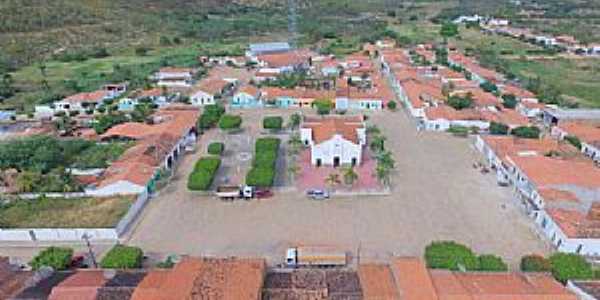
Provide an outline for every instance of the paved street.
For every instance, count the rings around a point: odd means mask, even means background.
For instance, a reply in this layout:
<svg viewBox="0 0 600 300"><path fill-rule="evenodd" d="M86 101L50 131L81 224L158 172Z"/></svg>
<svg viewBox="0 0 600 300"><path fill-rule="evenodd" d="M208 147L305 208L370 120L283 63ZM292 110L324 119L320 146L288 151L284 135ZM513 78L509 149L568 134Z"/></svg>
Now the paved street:
<svg viewBox="0 0 600 300"><path fill-rule="evenodd" d="M204 196L186 191L186 179L194 163L209 142L210 133L201 139L198 153L185 157L170 185L149 205L128 240L130 244L141 246L148 253L166 254L266 256L271 264L281 262L286 247L296 244L340 246L356 254L360 248L361 260L380 260L392 255L422 255L425 246L433 240L454 240L469 245L477 252L501 255L515 267L521 255L533 252L546 253L548 249L534 234L529 221L512 202L510 189L497 186L493 175L483 175L471 166L480 157L472 148L468 139L454 137L444 133L417 133L404 112L385 112L371 114L371 122L378 125L388 137L386 146L393 151L397 162L397 172L393 175L392 196L346 197L317 202L306 199L302 191L288 190L278 192L274 198L258 201L225 203L211 196ZM259 122L262 111L243 111L246 126L252 120Z"/></svg>

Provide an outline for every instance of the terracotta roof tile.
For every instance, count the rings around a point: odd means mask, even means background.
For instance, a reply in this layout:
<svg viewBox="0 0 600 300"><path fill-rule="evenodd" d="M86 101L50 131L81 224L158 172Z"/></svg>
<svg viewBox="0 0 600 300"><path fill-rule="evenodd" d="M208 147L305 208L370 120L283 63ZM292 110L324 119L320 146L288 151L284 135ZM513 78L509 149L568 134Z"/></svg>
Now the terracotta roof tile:
<svg viewBox="0 0 600 300"><path fill-rule="evenodd" d="M103 270L80 270L60 283L52 289L49 300L87 300L85 299L95 300L98 292L98 289L104 285L108 280L105 276Z"/></svg>
<svg viewBox="0 0 600 300"><path fill-rule="evenodd" d="M198 84L193 87L192 88L192 93L198 91L200 91L213 95L221 93L230 83L220 78L209 78L199 82Z"/></svg>
<svg viewBox="0 0 600 300"><path fill-rule="evenodd" d="M393 300L395 299L400 300L397 288L395 284L393 275L388 265L382 264L361 264L358 269L358 273L362 289L363 296L365 300Z"/></svg>
<svg viewBox="0 0 600 300"><path fill-rule="evenodd" d="M582 141L595 146L600 147L600 126L595 124L580 122L559 122L558 128L568 133L569 135L573 135L577 137Z"/></svg>
<svg viewBox="0 0 600 300"><path fill-rule="evenodd" d="M321 119L311 119L307 118L302 125L303 128L311 128L314 142L317 144L321 143L330 139L335 135L341 135L345 139L359 145L357 129L364 128L362 117L326 117Z"/></svg>
<svg viewBox="0 0 600 300"><path fill-rule="evenodd" d="M298 65L304 63L308 63L308 58L314 55L313 51L301 49L282 53L267 54L258 56L259 61L264 61L269 67L276 68Z"/></svg>
<svg viewBox="0 0 600 300"><path fill-rule="evenodd" d="M63 101L73 104L78 103L97 103L101 102L104 98L109 96L110 92L108 91L103 90L100 90L96 91L87 93L85 92L72 95L64 99Z"/></svg>
<svg viewBox="0 0 600 300"><path fill-rule="evenodd" d="M256 87L248 84L243 86L238 89L238 93L245 93L256 97L260 94L260 90Z"/></svg>
<svg viewBox="0 0 600 300"><path fill-rule="evenodd" d="M408 258L393 258L391 265L397 288L398 287L401 300L437 300L438 298L428 271L423 261L417 258L410 257Z"/></svg>
<svg viewBox="0 0 600 300"><path fill-rule="evenodd" d="M573 185L591 189L595 189L600 188L600 168L596 167L592 161L554 158L543 156L511 156L510 158L518 168L524 172L528 179L538 187L557 185Z"/></svg>

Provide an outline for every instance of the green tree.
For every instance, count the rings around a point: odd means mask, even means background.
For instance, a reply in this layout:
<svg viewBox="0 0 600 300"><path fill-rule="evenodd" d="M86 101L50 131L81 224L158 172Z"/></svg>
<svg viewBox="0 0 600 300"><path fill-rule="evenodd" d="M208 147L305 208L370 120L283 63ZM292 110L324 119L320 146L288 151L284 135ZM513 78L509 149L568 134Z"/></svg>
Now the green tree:
<svg viewBox="0 0 600 300"><path fill-rule="evenodd" d="M426 247L425 252L425 260L428 268L438 269L461 270L479 270L479 261L477 257L470 248L452 241L436 241L438 242L433 242Z"/></svg>
<svg viewBox="0 0 600 300"><path fill-rule="evenodd" d="M291 129L296 129L300 126L301 120L301 115L297 113L293 113L290 117L290 119L289 120Z"/></svg>
<svg viewBox="0 0 600 300"><path fill-rule="evenodd" d="M511 131L511 134L521 138L536 139L538 139L541 133L539 128L535 126L522 126L516 128Z"/></svg>
<svg viewBox="0 0 600 300"><path fill-rule="evenodd" d="M331 173L326 177L325 182L330 188L331 189L340 184L341 182L339 174L335 173Z"/></svg>
<svg viewBox="0 0 600 300"><path fill-rule="evenodd" d="M594 274L590 263L585 260L585 258L576 254L557 253L550 256L550 261L552 268L552 274L556 279L564 284L569 280L583 280L592 279Z"/></svg>
<svg viewBox="0 0 600 300"><path fill-rule="evenodd" d="M447 104L453 108L457 110L460 110L472 107L473 103L472 95L470 93L465 96L452 96L448 97L448 99Z"/></svg>
<svg viewBox="0 0 600 300"><path fill-rule="evenodd" d="M513 109L517 106L517 102L518 103L516 98L515 95L511 94L505 94L503 96L502 94L503 103L504 108Z"/></svg>
<svg viewBox="0 0 600 300"><path fill-rule="evenodd" d="M444 43L447 44L447 39L456 36L460 33L459 32L458 25L450 22L445 22L447 23L443 23L440 29L440 34L444 39Z"/></svg>
<svg viewBox="0 0 600 300"><path fill-rule="evenodd" d="M490 134L497 135L507 135L509 131L509 127L506 125L502 123L492 121L490 124L489 130Z"/></svg>
<svg viewBox="0 0 600 300"><path fill-rule="evenodd" d="M371 150L376 153L383 152L385 149L385 145L386 137L381 135L377 135L372 138L370 145L369 145Z"/></svg>
<svg viewBox="0 0 600 300"><path fill-rule="evenodd" d="M34 270L38 270L43 267L50 267L57 271L65 270L69 267L72 257L73 253L73 249L69 248L57 247L50 247L43 250L37 255L33 258L31 262L29 263Z"/></svg>
<svg viewBox="0 0 600 300"><path fill-rule="evenodd" d="M358 180L358 175L355 171L353 166L352 168L351 166L344 169L343 172L344 183L351 186Z"/></svg>
<svg viewBox="0 0 600 300"><path fill-rule="evenodd" d="M530 255L526 255L521 258L520 267L521 272L551 272L552 268L550 261L542 256L535 254Z"/></svg>
<svg viewBox="0 0 600 300"><path fill-rule="evenodd" d="M506 263L503 261L501 257L493 255L481 255L478 257L479 263L479 271L496 272L503 272L508 271L508 267Z"/></svg>
<svg viewBox="0 0 600 300"><path fill-rule="evenodd" d="M119 269L128 269L141 268L143 256L143 252L140 248L136 247L120 245L116 245L105 255L100 264L102 268Z"/></svg>
<svg viewBox="0 0 600 300"><path fill-rule="evenodd" d="M328 115L333 107L333 102L329 99L318 99L313 102L313 106L317 108L317 113L320 115Z"/></svg>

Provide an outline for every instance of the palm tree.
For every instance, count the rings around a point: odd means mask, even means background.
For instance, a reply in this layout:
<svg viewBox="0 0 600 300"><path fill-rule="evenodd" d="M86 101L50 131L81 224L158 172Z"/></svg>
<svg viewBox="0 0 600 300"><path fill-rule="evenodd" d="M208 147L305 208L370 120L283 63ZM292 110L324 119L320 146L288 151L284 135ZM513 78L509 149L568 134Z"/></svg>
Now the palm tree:
<svg viewBox="0 0 600 300"><path fill-rule="evenodd" d="M380 183L385 184L383 185L389 186L391 182L391 180L390 176L391 170L388 168L384 166L378 164L375 171L376 171L375 175Z"/></svg>
<svg viewBox="0 0 600 300"><path fill-rule="evenodd" d="M299 153L301 148L303 144L301 139L299 135L297 134L293 134L288 141L289 147L290 145L289 152L290 154L295 155Z"/></svg>
<svg viewBox="0 0 600 300"><path fill-rule="evenodd" d="M347 167L343 172L344 183L351 186L355 183L358 178L358 174L355 172L353 167Z"/></svg>
<svg viewBox="0 0 600 300"><path fill-rule="evenodd" d="M378 154L377 157L378 165L380 165L391 170L395 168L395 161L391 153L392 152L386 151Z"/></svg>
<svg viewBox="0 0 600 300"><path fill-rule="evenodd" d="M296 177L300 170L299 166L296 164L295 160L288 166L287 170L291 181L294 181Z"/></svg>
<svg viewBox="0 0 600 300"><path fill-rule="evenodd" d="M332 190L333 188L333 187L341 183L339 176L339 174L335 173L330 173L325 180L325 182Z"/></svg>
<svg viewBox="0 0 600 300"><path fill-rule="evenodd" d="M381 135L377 135L373 137L371 142L370 144L370 148L373 152L377 153L382 152L385 150L385 142L387 138L385 136Z"/></svg>

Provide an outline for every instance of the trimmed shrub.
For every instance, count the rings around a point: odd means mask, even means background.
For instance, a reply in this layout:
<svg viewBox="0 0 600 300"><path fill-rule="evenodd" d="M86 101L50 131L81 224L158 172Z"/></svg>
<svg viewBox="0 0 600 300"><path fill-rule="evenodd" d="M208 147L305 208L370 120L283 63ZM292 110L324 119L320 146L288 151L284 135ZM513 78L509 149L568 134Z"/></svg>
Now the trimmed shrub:
<svg viewBox="0 0 600 300"><path fill-rule="evenodd" d="M207 150L210 155L216 155L220 156L224 151L225 150L225 146L224 143L218 142L214 142L210 144L209 145Z"/></svg>
<svg viewBox="0 0 600 300"><path fill-rule="evenodd" d="M515 96L511 94L505 94L503 96L502 94L503 103L504 108L513 109L517 106L517 100Z"/></svg>
<svg viewBox="0 0 600 300"><path fill-rule="evenodd" d="M283 118L279 116L273 116L269 117L265 117L263 120L263 128L266 129L279 130L282 128L283 122Z"/></svg>
<svg viewBox="0 0 600 300"><path fill-rule="evenodd" d="M451 125L447 132L451 133L457 136L463 137L467 137L469 133L469 128L462 126L455 125Z"/></svg>
<svg viewBox="0 0 600 300"><path fill-rule="evenodd" d="M389 101L387 104L387 108L391 110L392 110L392 111L397 109L397 103L394 101Z"/></svg>
<svg viewBox="0 0 600 300"><path fill-rule="evenodd" d="M428 268L440 269L459 270L463 268L466 270L479 270L479 261L477 257L470 248L452 241L439 241L437 242L433 242L426 247L425 252L425 258Z"/></svg>
<svg viewBox="0 0 600 300"><path fill-rule="evenodd" d="M570 280L583 280L592 279L594 275L591 265L585 259L585 258L576 254L557 253L552 255L549 259L552 267L552 273L555 279L563 283L563 284Z"/></svg>
<svg viewBox="0 0 600 300"><path fill-rule="evenodd" d="M195 191L202 190L208 190L212 184L216 173L222 161L218 158L208 157L210 158L200 158L195 164L193 172L189 174L188 181L188 189Z"/></svg>
<svg viewBox="0 0 600 300"><path fill-rule="evenodd" d="M479 263L479 271L502 272L509 270L507 264L503 261L501 257L493 255L481 255L478 257Z"/></svg>
<svg viewBox="0 0 600 300"><path fill-rule="evenodd" d="M540 130L538 127L534 126L523 126L513 129L511 132L512 135L522 138L537 139L539 138L540 134Z"/></svg>
<svg viewBox="0 0 600 300"><path fill-rule="evenodd" d="M551 269L551 264L549 260L540 255L533 254L531 255L526 255L521 258L520 266L520 270L524 272L550 272L552 268Z"/></svg>
<svg viewBox="0 0 600 300"><path fill-rule="evenodd" d="M117 269L126 269L141 268L143 256L143 252L140 248L136 247L121 245L116 245L105 255L100 264L102 268Z"/></svg>
<svg viewBox="0 0 600 300"><path fill-rule="evenodd" d="M448 97L448 99L447 104L453 108L457 110L460 110L472 107L473 103L472 95L468 95L463 97L459 96L452 96Z"/></svg>
<svg viewBox="0 0 600 300"><path fill-rule="evenodd" d="M226 130L233 129L239 129L242 123L242 117L237 115L224 115L220 118L219 123L219 128L222 129Z"/></svg>
<svg viewBox="0 0 600 300"><path fill-rule="evenodd" d="M272 186L276 175L276 162L281 141L277 138L259 138L255 144L255 155L252 166L246 177L246 184L251 186L268 187Z"/></svg>
<svg viewBox="0 0 600 300"><path fill-rule="evenodd" d="M564 139L568 142L574 146L579 149L581 149L582 145L580 140L578 137L571 135L566 135Z"/></svg>
<svg viewBox="0 0 600 300"><path fill-rule="evenodd" d="M325 115L329 114L331 110L334 106L332 101L328 99L318 99L313 102L313 106L317 108L317 113L320 115Z"/></svg>
<svg viewBox="0 0 600 300"><path fill-rule="evenodd" d="M204 129L208 129L216 126L219 121L221 117L225 112L225 108L220 105L215 104L213 105L206 105L202 114L198 121L198 127Z"/></svg>
<svg viewBox="0 0 600 300"><path fill-rule="evenodd" d="M507 135L509 131L509 127L506 125L505 124L492 121L490 124L489 130L490 134L497 135Z"/></svg>
<svg viewBox="0 0 600 300"><path fill-rule="evenodd" d="M33 270L38 270L43 267L50 267L57 271L64 270L68 268L71 262L72 257L73 253L73 249L60 247L50 247L45 249L36 255L29 264Z"/></svg>

